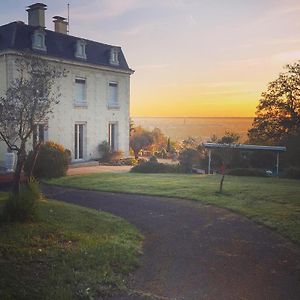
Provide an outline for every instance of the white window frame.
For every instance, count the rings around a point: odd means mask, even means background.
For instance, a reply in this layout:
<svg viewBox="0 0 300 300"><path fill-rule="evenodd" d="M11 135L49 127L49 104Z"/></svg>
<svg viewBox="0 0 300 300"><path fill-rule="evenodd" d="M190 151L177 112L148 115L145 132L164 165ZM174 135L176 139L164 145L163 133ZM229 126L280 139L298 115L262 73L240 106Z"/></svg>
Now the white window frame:
<svg viewBox="0 0 300 300"><path fill-rule="evenodd" d="M34 125L33 133L32 139L33 137L33 146L40 142L44 142L48 141L48 124L46 123L38 123ZM41 135L41 131L43 131L43 138L44 139L40 140Z"/></svg>
<svg viewBox="0 0 300 300"><path fill-rule="evenodd" d="M120 108L119 95L119 83L116 81L109 81L107 85L107 105L109 109L118 109ZM111 87L113 86L116 88L115 93L115 97L114 99L110 98L112 97L112 91Z"/></svg>
<svg viewBox="0 0 300 300"><path fill-rule="evenodd" d="M87 107L87 82L86 78L77 76L74 81L74 105L77 107ZM84 90L83 93L84 99L80 99L76 97L78 97L77 88L78 86L76 85L81 83L80 82L83 82L84 80ZM80 84L82 84L83 86L83 83Z"/></svg>
<svg viewBox="0 0 300 300"><path fill-rule="evenodd" d="M112 152L113 151L118 151L118 122L109 122L108 125L108 142L110 146ZM112 139L112 136L112 126L114 126L114 135Z"/></svg>
<svg viewBox="0 0 300 300"><path fill-rule="evenodd" d="M74 160L77 161L82 161L85 159L86 145L86 127L87 123L85 122L75 122L74 127ZM80 135L80 126L82 126L82 138ZM81 148L82 146L82 149L79 148ZM77 127L77 131L76 129Z"/></svg>

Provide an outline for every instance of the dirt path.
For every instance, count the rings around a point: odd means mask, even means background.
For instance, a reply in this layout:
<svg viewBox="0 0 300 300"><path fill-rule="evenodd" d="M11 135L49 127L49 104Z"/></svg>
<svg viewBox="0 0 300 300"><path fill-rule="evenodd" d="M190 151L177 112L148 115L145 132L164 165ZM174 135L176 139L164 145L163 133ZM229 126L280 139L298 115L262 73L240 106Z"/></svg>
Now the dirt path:
<svg viewBox="0 0 300 300"><path fill-rule="evenodd" d="M97 209L108 211L127 220L138 227L145 236L144 253L141 259L141 266L133 275L130 281L130 288L136 292L135 296L118 295L112 299L186 299L190 300L207 299L225 300L250 299L257 300L300 299L300 248L296 246L267 228L260 226L249 220L226 210L189 201L156 197L109 193L45 186L43 191L49 197Z"/></svg>

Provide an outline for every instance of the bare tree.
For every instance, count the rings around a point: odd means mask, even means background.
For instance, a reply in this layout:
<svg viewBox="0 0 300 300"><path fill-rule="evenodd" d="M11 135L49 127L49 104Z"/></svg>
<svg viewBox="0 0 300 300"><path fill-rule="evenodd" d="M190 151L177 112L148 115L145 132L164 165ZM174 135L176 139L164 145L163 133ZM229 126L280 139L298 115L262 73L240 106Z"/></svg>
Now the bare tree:
<svg viewBox="0 0 300 300"><path fill-rule="evenodd" d="M66 75L66 71L60 67L51 65L44 59L27 53L24 53L15 59L16 75L10 84L4 96L0 98L0 137L7 145L9 149L17 152L17 163L14 175L13 188L13 192L18 194L22 169L26 158L26 144L33 132L34 127L37 123L44 122L47 117L53 112L54 105L58 104L60 96L59 86L54 83L60 78Z"/></svg>

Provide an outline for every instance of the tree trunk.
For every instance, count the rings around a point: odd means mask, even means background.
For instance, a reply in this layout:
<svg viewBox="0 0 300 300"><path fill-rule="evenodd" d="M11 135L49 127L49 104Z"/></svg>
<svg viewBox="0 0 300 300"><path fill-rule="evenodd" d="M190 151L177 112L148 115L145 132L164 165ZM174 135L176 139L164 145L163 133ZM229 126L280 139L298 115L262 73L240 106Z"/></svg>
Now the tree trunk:
<svg viewBox="0 0 300 300"><path fill-rule="evenodd" d="M134 150L134 153L135 159L138 159L139 157L138 153L139 155L139 151Z"/></svg>
<svg viewBox="0 0 300 300"><path fill-rule="evenodd" d="M41 144L40 142L35 146L33 155L32 166L30 168L29 177L35 176L33 174L37 158L39 154Z"/></svg>
<svg viewBox="0 0 300 300"><path fill-rule="evenodd" d="M220 187L219 192L222 193L223 186L223 182L225 177L225 174L222 174L222 177L220 183Z"/></svg>
<svg viewBox="0 0 300 300"><path fill-rule="evenodd" d="M26 156L25 145L24 143L21 143L21 145L17 153L17 164L16 169L14 174L13 185L12 190L14 194L19 194L20 190L20 186L21 176L22 171L25 161Z"/></svg>

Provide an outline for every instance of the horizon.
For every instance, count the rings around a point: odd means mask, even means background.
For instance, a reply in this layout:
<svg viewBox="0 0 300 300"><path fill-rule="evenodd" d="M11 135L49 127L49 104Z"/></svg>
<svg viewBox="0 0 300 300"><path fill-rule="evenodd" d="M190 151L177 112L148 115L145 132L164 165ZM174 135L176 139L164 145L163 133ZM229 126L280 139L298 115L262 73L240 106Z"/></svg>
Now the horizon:
<svg viewBox="0 0 300 300"><path fill-rule="evenodd" d="M135 72L131 77L131 115L139 117L227 117L252 117L255 113L262 92L266 91L268 83L278 77L279 73L284 71L284 65L296 62L300 57L300 23L299 19L300 3L296 0L281 1L277 0L253 1L245 1L229 0L225 2L215 0L209 1L154 0L150 2L145 0L102 1L92 0L85 4L78 0L43 1L48 7L46 13L46 28L53 31L52 16L57 15L67 16L67 3L70 3L70 34L103 43L121 46L129 65ZM12 0L0 4L1 25L18 20L27 21L26 7L37 1L27 1Z"/></svg>

